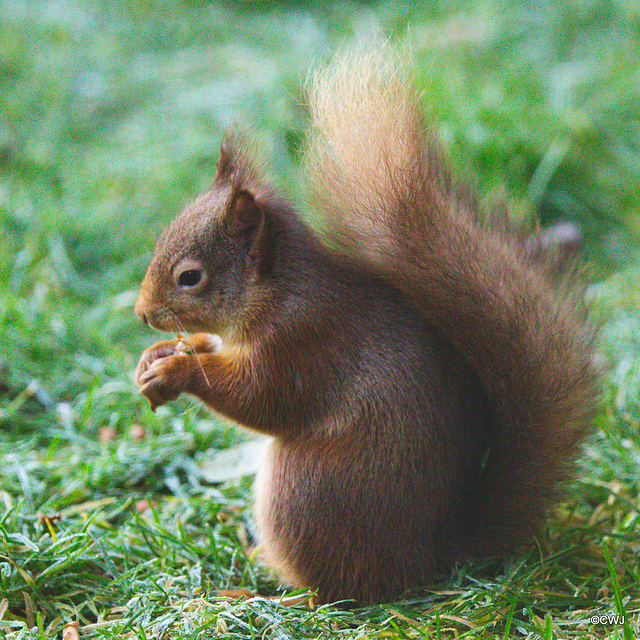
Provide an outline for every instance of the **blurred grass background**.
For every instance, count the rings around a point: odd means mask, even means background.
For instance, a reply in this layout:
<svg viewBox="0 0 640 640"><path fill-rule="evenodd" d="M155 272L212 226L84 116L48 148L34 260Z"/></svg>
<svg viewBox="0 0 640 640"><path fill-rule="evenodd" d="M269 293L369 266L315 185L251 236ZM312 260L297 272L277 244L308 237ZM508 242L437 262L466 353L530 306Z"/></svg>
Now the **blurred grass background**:
<svg viewBox="0 0 640 640"><path fill-rule="evenodd" d="M640 4L635 0L514 0L334 3L161 1L0 0L0 497L5 509L0 517L0 557L0 599L6 592L14 625L36 622L38 612L54 632L66 619L79 618L89 624L129 601L133 588L154 600L158 535L164 550L178 546L187 559L166 570L200 585L273 588L274 583L240 552L243 526L249 527L247 482L222 492L202 486L196 462L210 449L235 443L240 436L187 399L152 414L130 380L140 351L155 338L132 314L137 290L160 228L212 181L222 132L231 122L249 123L263 144L275 174L291 197L300 200L299 161L306 120L302 88L306 74L339 47L384 36L412 51L412 66L428 112L460 172L476 182L483 198L506 192L518 215L577 222L585 232L585 257L592 264L597 315L603 324L601 351L611 362L598 438L586 457L587 482L577 497L594 512L601 503L617 531L621 557L631 557L638 509L640 338L638 243L640 232ZM56 543L35 512L63 511L68 543ZM152 523L142 521L130 502L145 497L160 503ZM640 596L637 566L627 575L628 611ZM602 551L596 553L602 583L613 580ZM95 554L75 543L111 539ZM137 562L149 563L138 583L128 580ZM202 544L187 546L178 521ZM523 628L535 629L535 612L523 616ZM630 503L614 514L614 493ZM130 427L137 422L146 429L142 442ZM106 426L118 438L101 437ZM343 628L327 617L327 629ZM126 615L125 630L137 628ZM72 589L82 582L85 597ZM324 637L320 627L308 637ZM116 587L104 587L117 575Z"/></svg>
<svg viewBox="0 0 640 640"><path fill-rule="evenodd" d="M467 3L427 2L406 6L389 2L352 4L155 2L5 2L0 5L1 33L0 227L4 240L0 249L0 273L6 309L4 359L42 380L54 397L71 399L96 375L120 376L138 352L141 331L130 307L158 230L191 198L208 187L214 172L221 132L232 122L248 122L258 132L281 180L297 195L294 184L305 122L301 88L306 73L338 46L382 34L410 47L425 103L461 171L473 174L483 195L504 189L526 214L536 213L543 224L559 218L579 222L587 236L587 256L601 276L634 260L640 228L640 91L638 7L636 2L484 2L470 10ZM87 355L82 363L63 361L80 353Z"/></svg>

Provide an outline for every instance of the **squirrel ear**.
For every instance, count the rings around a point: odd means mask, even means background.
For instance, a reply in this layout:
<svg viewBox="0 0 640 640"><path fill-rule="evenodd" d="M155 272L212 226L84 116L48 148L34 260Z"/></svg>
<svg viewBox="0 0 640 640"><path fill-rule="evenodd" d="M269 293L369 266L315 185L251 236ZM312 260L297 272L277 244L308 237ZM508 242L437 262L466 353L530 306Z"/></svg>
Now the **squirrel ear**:
<svg viewBox="0 0 640 640"><path fill-rule="evenodd" d="M271 267L273 263L272 238L272 225L267 212L255 199L249 191L241 190L234 194L227 214L226 223L227 229L230 234L241 239L244 252L250 262L256 265L261 273L266 273Z"/></svg>

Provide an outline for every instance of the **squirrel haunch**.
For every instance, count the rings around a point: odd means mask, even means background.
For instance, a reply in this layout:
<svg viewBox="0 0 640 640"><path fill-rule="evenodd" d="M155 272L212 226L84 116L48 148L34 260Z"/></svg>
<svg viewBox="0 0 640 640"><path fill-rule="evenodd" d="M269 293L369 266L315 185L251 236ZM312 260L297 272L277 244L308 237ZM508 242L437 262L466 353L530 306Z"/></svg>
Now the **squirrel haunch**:
<svg viewBox="0 0 640 640"><path fill-rule="evenodd" d="M270 452L257 480L256 517L266 556L293 585L317 590L320 600L350 599L367 602L395 599L408 588L431 583L457 559L511 551L535 532L566 479L590 422L598 386L580 281L565 273L566 254L542 242L526 242L502 211L483 221L473 192L455 186L440 146L425 131L415 95L386 48L382 53L343 57L314 78L309 95L313 123L308 150L308 169L328 234L339 249L328 248L266 181L250 155L229 136L223 143L214 187L176 218L159 240L136 304L136 313L155 328L176 332L192 331L191 356L176 352L176 341L160 342L143 353L135 377L154 408L186 391L245 427L274 436Z"/></svg>

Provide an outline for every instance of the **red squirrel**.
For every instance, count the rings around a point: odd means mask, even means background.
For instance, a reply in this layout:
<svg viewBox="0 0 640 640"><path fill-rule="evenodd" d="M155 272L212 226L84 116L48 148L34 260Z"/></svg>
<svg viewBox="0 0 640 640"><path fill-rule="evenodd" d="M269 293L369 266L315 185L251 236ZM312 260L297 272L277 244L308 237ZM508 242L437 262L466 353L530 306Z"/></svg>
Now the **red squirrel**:
<svg viewBox="0 0 640 640"><path fill-rule="evenodd" d="M185 351L179 339L156 343L142 354L135 377L153 409L187 392L238 424L274 437L257 480L255 514L264 554L289 584L315 590L320 601L348 599L366 603L395 599L410 588L432 584L458 560L511 552L534 535L567 478L590 423L598 390L598 373L593 364L593 332L588 323L581 278L550 243L527 242L501 209L483 218L473 192L457 186L440 145L425 128L415 91L394 56L384 47L379 52L341 56L310 82L309 107L312 119L306 156L311 188L323 219L324 239L305 222L268 181L250 152L231 134L222 143L214 186L188 206L160 236L135 306L136 314L155 329L177 333L194 332Z"/></svg>

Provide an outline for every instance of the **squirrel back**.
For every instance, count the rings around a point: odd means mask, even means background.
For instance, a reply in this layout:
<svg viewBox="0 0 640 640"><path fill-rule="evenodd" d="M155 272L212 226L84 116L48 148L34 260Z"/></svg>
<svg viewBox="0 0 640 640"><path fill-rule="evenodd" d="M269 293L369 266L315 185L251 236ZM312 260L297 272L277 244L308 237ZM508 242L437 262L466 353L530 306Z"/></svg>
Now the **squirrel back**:
<svg viewBox="0 0 640 640"><path fill-rule="evenodd" d="M487 457L477 483L467 537L460 546L461 555L493 554L512 549L534 533L567 480L585 434L589 431L598 392L599 373L593 359L594 332L587 320L583 280L578 269L567 268L563 247L524 241L524 235L509 218L505 208L483 220L474 192L456 183L438 141L426 129L415 90L403 75L402 65L387 46L373 53L344 55L312 79L308 99L313 121L306 159L315 198L322 213L327 234L333 242L371 266L402 291L433 329L459 351L479 378L490 406Z"/></svg>

